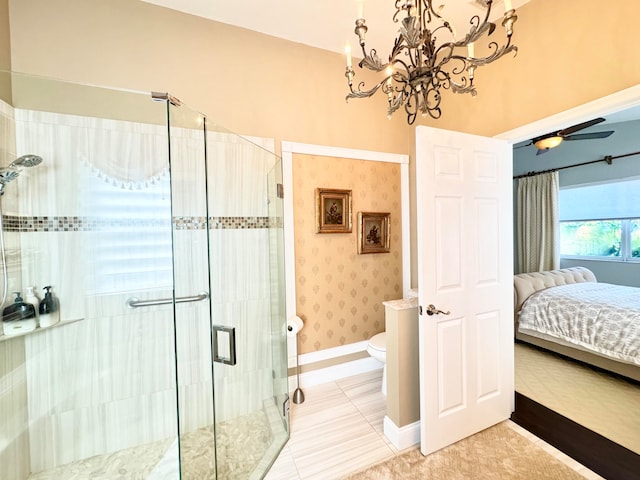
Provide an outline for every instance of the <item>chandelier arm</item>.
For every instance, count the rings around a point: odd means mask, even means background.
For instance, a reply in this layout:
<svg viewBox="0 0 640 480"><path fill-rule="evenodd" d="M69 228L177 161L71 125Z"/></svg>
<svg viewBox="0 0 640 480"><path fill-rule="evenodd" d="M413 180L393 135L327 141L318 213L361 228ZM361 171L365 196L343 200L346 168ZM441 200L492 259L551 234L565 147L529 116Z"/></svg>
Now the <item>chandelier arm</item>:
<svg viewBox="0 0 640 480"><path fill-rule="evenodd" d="M404 107L405 111L407 115L407 121L409 125L412 125L415 121L419 107L418 106L419 104L418 95L415 91L410 95L408 95Z"/></svg>
<svg viewBox="0 0 640 480"><path fill-rule="evenodd" d="M393 61L397 61L403 64L408 71L408 67L402 61L396 58L403 50L407 50L407 54L411 59L414 66L416 65L413 59L410 54L410 50L408 46L404 44L402 35L399 35L394 42L394 46L390 55L389 54L390 64L392 59L397 59Z"/></svg>
<svg viewBox="0 0 640 480"><path fill-rule="evenodd" d="M377 71L382 71L385 67L382 62L375 49L371 49L369 53L366 52L365 44L362 44L363 59L358 64L360 68L364 67L370 70Z"/></svg>
<svg viewBox="0 0 640 480"><path fill-rule="evenodd" d="M453 35L453 29L448 21L446 21L442 24L444 25L441 25L432 30L432 34L434 34L440 30L442 29L446 29L449 33Z"/></svg>
<svg viewBox="0 0 640 480"><path fill-rule="evenodd" d="M443 18L433 7L433 1L431 0L416 0L421 4L426 4L422 7L426 9L425 10L427 14L428 18L428 23L432 22L431 16L442 20Z"/></svg>
<svg viewBox="0 0 640 480"><path fill-rule="evenodd" d="M492 28L495 28L495 24L490 22L486 22L478 26L473 25L463 39L458 41L445 43L439 46L438 50L449 47L453 48L458 47L463 47L475 42L481 38L488 30L492 30ZM478 18L476 15L474 18ZM510 42L510 36L509 39Z"/></svg>
<svg viewBox="0 0 640 480"><path fill-rule="evenodd" d="M487 1L486 10L484 19L481 25L479 23L478 27L483 28L486 26L492 26L491 30L489 34L491 34L495 28L495 24L489 21L492 5L492 0L488 0L490 1ZM471 18L470 22L473 26L474 19L478 19L477 20L478 23L480 19L478 15L475 15L475 16Z"/></svg>
<svg viewBox="0 0 640 480"><path fill-rule="evenodd" d="M406 3L405 0L395 0L395 5L396 11L393 16L392 19L393 22L396 23L399 21L397 17L405 8L404 7Z"/></svg>
<svg viewBox="0 0 640 480"><path fill-rule="evenodd" d="M513 51L517 53L517 46L508 44L506 44L500 48L496 42L491 42L488 46L490 50L494 50L494 52L486 57L466 58L467 64L474 67L483 66L491 63L505 55Z"/></svg>
<svg viewBox="0 0 640 480"><path fill-rule="evenodd" d="M428 114L430 116L434 119L439 119L442 113L440 106L442 98L439 93L440 84L439 84L420 91L420 92L414 91L412 95L407 99L407 103L405 105L405 111L407 114L408 123L412 125L419 110L423 116Z"/></svg>
<svg viewBox="0 0 640 480"><path fill-rule="evenodd" d="M350 89L350 93L346 95L345 100L347 101L351 98L363 98L370 97L376 93L380 88L388 79L384 79L378 83L373 87L369 90L362 90L362 87L364 87L364 82L360 82L358 85L357 90L354 90L352 86Z"/></svg>
<svg viewBox="0 0 640 480"><path fill-rule="evenodd" d="M462 61L471 66L479 66L488 64L500 58L511 51L517 51L517 47L511 45L511 37L509 36L505 45L501 47L499 47L497 42L490 42L487 47L495 52L485 57L470 57L459 55L452 55L454 47L467 45L464 41L458 42L451 42L438 47L435 53L439 56L445 48L449 50L449 55L446 55L443 60L438 65L440 66L448 62L449 59L454 59Z"/></svg>
<svg viewBox="0 0 640 480"><path fill-rule="evenodd" d="M397 110L404 104L404 100L405 94L404 89L396 90L398 94L394 97L395 96L389 96L389 105L387 113L387 117L391 118L392 114Z"/></svg>
<svg viewBox="0 0 640 480"><path fill-rule="evenodd" d="M461 76L458 82L449 76L448 80L450 88L452 92L461 94L464 93L468 93L472 96L477 96L477 91L473 83L473 78L470 78L468 81L466 76Z"/></svg>

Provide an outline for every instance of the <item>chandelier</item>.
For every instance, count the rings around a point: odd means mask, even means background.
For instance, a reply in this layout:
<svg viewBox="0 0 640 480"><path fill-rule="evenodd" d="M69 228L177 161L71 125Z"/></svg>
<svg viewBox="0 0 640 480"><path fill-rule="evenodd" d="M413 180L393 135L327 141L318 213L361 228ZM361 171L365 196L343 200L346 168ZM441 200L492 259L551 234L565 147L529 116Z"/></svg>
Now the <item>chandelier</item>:
<svg viewBox="0 0 640 480"><path fill-rule="evenodd" d="M374 48L367 52L365 45L365 35L368 29L361 8L355 23L355 30L364 56L358 65L377 72L386 71L386 77L367 91L361 81L354 90L353 79L355 75L352 65L350 48L346 47L347 59L346 75L350 91L345 99L370 97L380 90L388 96L388 118L403 105L409 125L413 124L419 111L423 117L428 115L435 119L441 117L441 89L449 89L456 93L469 93L474 97L477 93L473 81L475 68L491 63L512 51L517 52L517 47L511 44L513 25L517 18L511 0L504 0L505 12L502 21L506 36L506 43L500 47L494 40L488 43L489 55L476 58L474 44L485 35L490 36L497 26L489 21L493 0L476 0L485 10L484 17L475 14L469 21L470 27L465 37L457 40L455 29L441 14L443 5L435 9L432 0L395 0L394 22L401 22L398 36L395 41L387 63L383 63ZM437 35L451 40L447 42L437 42Z"/></svg>

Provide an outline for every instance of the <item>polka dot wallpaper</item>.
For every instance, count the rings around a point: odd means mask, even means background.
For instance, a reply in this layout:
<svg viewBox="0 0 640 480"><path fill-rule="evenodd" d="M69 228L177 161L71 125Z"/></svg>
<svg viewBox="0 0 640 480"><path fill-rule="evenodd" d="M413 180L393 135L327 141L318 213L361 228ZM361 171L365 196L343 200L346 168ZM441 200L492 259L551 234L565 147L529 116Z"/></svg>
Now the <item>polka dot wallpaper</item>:
<svg viewBox="0 0 640 480"><path fill-rule="evenodd" d="M293 158L293 175L294 227L297 313L306 324L299 337L300 353L307 353L366 340L385 329L383 301L402 298L401 205L400 164L296 154ZM351 233L316 233L315 188L324 188L352 190L352 219L353 229ZM358 212L390 212L390 253L357 254L358 231L357 216Z"/></svg>

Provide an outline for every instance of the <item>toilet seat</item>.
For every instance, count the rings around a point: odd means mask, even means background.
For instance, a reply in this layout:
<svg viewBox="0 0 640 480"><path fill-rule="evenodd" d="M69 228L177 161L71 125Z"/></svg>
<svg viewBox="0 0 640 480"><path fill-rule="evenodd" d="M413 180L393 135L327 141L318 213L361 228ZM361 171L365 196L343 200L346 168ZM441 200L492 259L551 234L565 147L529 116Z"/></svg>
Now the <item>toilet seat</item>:
<svg viewBox="0 0 640 480"><path fill-rule="evenodd" d="M379 351L383 351L386 352L386 332L382 332L375 335L369 340L369 346Z"/></svg>
<svg viewBox="0 0 640 480"><path fill-rule="evenodd" d="M367 349L370 355L375 358L384 363L386 363L386 332L382 332L375 335L370 339L368 344Z"/></svg>

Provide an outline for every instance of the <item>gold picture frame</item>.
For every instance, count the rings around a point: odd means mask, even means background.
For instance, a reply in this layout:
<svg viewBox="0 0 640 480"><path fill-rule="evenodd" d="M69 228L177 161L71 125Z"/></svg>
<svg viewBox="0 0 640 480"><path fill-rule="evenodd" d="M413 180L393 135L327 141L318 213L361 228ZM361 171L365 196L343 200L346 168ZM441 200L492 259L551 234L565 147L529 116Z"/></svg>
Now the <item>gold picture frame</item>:
<svg viewBox="0 0 640 480"><path fill-rule="evenodd" d="M348 233L352 232L351 204L352 190L346 190L319 188L316 188L316 233Z"/></svg>
<svg viewBox="0 0 640 480"><path fill-rule="evenodd" d="M379 253L386 253L390 252L390 213L374 212L358 212L358 254Z"/></svg>

